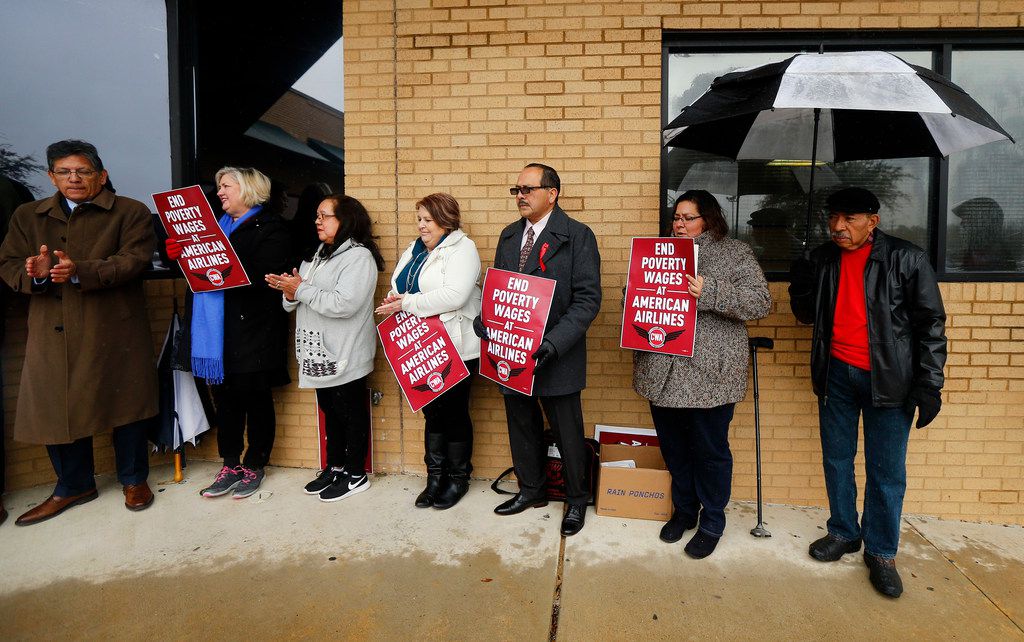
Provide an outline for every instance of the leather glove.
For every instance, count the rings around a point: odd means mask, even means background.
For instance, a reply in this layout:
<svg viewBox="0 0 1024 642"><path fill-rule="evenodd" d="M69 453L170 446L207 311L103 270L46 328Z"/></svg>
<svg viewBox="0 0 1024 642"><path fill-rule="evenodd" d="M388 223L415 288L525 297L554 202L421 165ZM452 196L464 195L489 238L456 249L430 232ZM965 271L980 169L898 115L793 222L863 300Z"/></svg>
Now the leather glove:
<svg viewBox="0 0 1024 642"><path fill-rule="evenodd" d="M918 414L916 427L920 429L925 427L933 421L940 411L941 405L941 394L939 390L928 386L914 385L904 404L904 410L912 416L916 407Z"/></svg>
<svg viewBox="0 0 1024 642"><path fill-rule="evenodd" d="M790 289L790 294L805 294L810 293L814 286L814 266L812 262L806 258L801 257L794 260L791 264L789 274L791 284Z"/></svg>
<svg viewBox="0 0 1024 642"><path fill-rule="evenodd" d="M557 352L551 341L543 340L537 351L531 357L536 361L535 372L539 371L552 361L557 357Z"/></svg>
<svg viewBox="0 0 1024 642"><path fill-rule="evenodd" d="M482 317L479 315L474 318L473 323L473 329L475 334L480 338L484 340L489 340L489 337L487 328L483 322Z"/></svg>
<svg viewBox="0 0 1024 642"><path fill-rule="evenodd" d="M183 250L181 243L175 239L169 238L165 240L165 247L168 258L175 261L181 257Z"/></svg>

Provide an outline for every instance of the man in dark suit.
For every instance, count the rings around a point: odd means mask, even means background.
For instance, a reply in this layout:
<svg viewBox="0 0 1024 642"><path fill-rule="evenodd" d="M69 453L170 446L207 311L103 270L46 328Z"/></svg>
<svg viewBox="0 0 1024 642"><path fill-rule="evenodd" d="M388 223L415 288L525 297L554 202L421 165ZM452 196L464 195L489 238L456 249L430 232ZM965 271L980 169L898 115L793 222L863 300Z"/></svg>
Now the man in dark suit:
<svg viewBox="0 0 1024 642"><path fill-rule="evenodd" d="M502 230L495 254L494 268L554 279L556 285L542 343L532 357L536 362L536 376L532 398L503 387L511 451L520 490L514 497L494 509L499 516L517 514L528 508L546 506L545 487L546 449L542 439L543 425L542 409L550 424L562 457L568 506L561 525L562 535L574 535L583 528L589 495L585 482L586 451L580 393L586 386L586 331L598 313L601 301L600 258L594 233L589 227L569 217L557 204L561 184L557 172L549 166L534 163L526 166L511 191L522 218ZM478 316L473 325L479 337L486 340L488 331Z"/></svg>

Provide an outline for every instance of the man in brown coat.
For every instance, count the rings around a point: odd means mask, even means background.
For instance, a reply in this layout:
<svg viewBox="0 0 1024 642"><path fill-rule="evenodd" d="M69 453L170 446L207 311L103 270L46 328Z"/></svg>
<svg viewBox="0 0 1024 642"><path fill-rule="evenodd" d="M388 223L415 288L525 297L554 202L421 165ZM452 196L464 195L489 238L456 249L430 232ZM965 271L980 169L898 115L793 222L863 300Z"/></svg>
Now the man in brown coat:
<svg viewBox="0 0 1024 642"><path fill-rule="evenodd" d="M92 438L98 431L112 428L118 478L123 485L128 510L142 510L150 505L154 497L146 482L148 475L147 424L158 411L156 372L141 275L151 258L156 243L149 208L137 201L116 195L107 186L107 174L94 146L83 141L66 140L47 147L48 175L59 191L51 197L23 205L15 211L0 251L0 274L13 290L30 296L27 349L21 377L13 439L46 446L57 477L56 487L48 499L17 519L16 524L26 525L52 518L70 507L96 499Z"/></svg>

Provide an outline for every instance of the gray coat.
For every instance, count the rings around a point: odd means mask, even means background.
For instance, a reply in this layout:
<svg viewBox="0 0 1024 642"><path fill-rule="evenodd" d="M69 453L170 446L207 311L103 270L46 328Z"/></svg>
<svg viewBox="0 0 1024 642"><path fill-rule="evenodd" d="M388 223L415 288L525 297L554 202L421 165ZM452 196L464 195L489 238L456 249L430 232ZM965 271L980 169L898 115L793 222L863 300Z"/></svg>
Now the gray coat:
<svg viewBox="0 0 1024 642"><path fill-rule="evenodd" d="M550 341L557 351L557 358L536 374L533 396L557 396L578 392L586 387L586 332L599 311L602 297L600 282L600 259L595 234L586 225L569 217L557 204L540 235L536 238L533 250L527 260L522 273L556 280L551 308L544 334L544 340ZM506 226L501 233L495 253L494 268L518 272L521 240L525 226L525 218ZM544 244L548 245L541 268L539 256ZM502 387L502 393L511 394L511 390Z"/></svg>
<svg viewBox="0 0 1024 642"><path fill-rule="evenodd" d="M303 280L296 290L294 302L282 297L284 311L297 311L295 346L300 388L327 388L345 384L370 374L373 369L377 343L376 328L373 317L373 298L378 272L373 256L367 248L347 239L327 258L321 257L319 248L310 261L303 261L299 269Z"/></svg>
<svg viewBox="0 0 1024 642"><path fill-rule="evenodd" d="M694 355L690 358L638 351L634 352L634 390L657 406L679 408L708 408L741 401L747 392L748 340L745 322L766 317L771 309L771 298L764 275L748 245L735 239L725 238L715 241L709 233L703 233L695 241L699 248L697 274L705 277L702 293L697 303Z"/></svg>

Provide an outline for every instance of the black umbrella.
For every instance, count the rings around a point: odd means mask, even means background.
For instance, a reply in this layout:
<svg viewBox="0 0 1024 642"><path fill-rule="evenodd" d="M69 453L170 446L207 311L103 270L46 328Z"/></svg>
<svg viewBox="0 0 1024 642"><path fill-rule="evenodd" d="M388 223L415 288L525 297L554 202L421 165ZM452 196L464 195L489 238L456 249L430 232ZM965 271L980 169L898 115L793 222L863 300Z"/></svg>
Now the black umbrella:
<svg viewBox="0 0 1024 642"><path fill-rule="evenodd" d="M182 332L177 302L175 298L172 316L158 362L158 372L160 411L154 422L154 430L149 438L160 452L174 451L176 468L175 482L181 481L181 468L185 451L184 444L190 442L195 445L197 436L210 428L190 367L188 355L182 353L180 340Z"/></svg>
<svg viewBox="0 0 1024 642"><path fill-rule="evenodd" d="M965 91L942 76L885 52L883 51L799 54L782 61L729 73L715 79L707 91L663 129L664 146L684 147L735 159L811 159L810 193L813 189L815 162L934 156L947 156L954 152L1012 137ZM811 204L808 198L807 231L810 226Z"/></svg>

